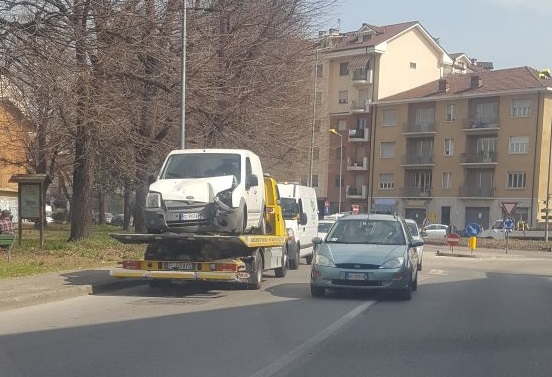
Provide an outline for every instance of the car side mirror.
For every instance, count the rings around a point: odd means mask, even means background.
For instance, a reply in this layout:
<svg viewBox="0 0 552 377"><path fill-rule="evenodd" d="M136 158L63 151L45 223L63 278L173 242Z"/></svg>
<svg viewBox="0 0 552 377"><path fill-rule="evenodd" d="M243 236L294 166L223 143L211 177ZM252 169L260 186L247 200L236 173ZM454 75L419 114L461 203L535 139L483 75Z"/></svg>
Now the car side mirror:
<svg viewBox="0 0 552 377"><path fill-rule="evenodd" d="M424 241L418 240L414 240L416 241L412 241L411 246L412 247L420 247L424 245Z"/></svg>
<svg viewBox="0 0 552 377"><path fill-rule="evenodd" d="M314 237L312 240L313 244L318 245L322 244L323 240L321 237Z"/></svg>
<svg viewBox="0 0 552 377"><path fill-rule="evenodd" d="M308 221L308 219L307 214L303 212L304 213L301 213L299 217L299 221L300 225L306 225Z"/></svg>

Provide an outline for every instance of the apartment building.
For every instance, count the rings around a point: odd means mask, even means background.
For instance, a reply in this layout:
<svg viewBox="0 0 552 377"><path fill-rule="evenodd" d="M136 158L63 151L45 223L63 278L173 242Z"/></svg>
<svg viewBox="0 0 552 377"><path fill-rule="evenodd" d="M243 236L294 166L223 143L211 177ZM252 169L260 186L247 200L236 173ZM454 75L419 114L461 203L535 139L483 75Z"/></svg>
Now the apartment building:
<svg viewBox="0 0 552 377"><path fill-rule="evenodd" d="M9 182L12 175L27 173L23 167L27 160L25 152L25 147L22 140L21 132L23 132L25 123L23 115L15 105L5 98L0 98L0 209L10 209L15 219L17 219L18 197L18 183ZM20 166L14 165L13 162L20 162Z"/></svg>
<svg viewBox="0 0 552 377"><path fill-rule="evenodd" d="M372 104L379 99L393 95L440 78L453 72L454 62L428 32L417 21L381 26L364 24L356 31L344 33L334 29L320 33L317 55L315 94L315 110L312 185L316 188L317 196L330 207L326 212L351 211L353 205L363 212L368 210L371 145L371 138L375 116ZM302 182L309 183L308 177L304 177Z"/></svg>
<svg viewBox="0 0 552 377"><path fill-rule="evenodd" d="M507 69L464 74L453 74L409 90L379 100L375 108L370 195L371 210L396 212L421 223L426 217L433 222L455 225L458 229L464 229L467 223L475 222L487 227L495 220L502 218L507 210L514 210L512 217L525 220L533 229L540 224L545 200L551 196L552 80L528 66Z"/></svg>

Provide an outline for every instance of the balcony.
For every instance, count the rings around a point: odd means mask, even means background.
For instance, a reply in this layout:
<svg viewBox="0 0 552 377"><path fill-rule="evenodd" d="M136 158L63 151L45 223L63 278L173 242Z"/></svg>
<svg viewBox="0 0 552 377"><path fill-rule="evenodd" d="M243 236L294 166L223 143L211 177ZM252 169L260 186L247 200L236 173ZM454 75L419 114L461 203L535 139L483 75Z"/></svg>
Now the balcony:
<svg viewBox="0 0 552 377"><path fill-rule="evenodd" d="M350 171L364 171L368 170L368 159L367 157L363 157L360 161L358 159L356 160L349 158L347 160L347 170Z"/></svg>
<svg viewBox="0 0 552 377"><path fill-rule="evenodd" d="M362 128L360 129L348 130L348 141L351 142L366 142L370 141L370 131L371 130Z"/></svg>
<svg viewBox="0 0 552 377"><path fill-rule="evenodd" d="M434 158L432 154L423 155L413 154L407 154L402 156L402 160L401 164L404 166L408 165L409 166L426 166L430 165L431 166L435 165Z"/></svg>
<svg viewBox="0 0 552 377"><path fill-rule="evenodd" d="M474 134L497 133L500 129L499 125L498 118L490 118L488 119L469 119L464 121L463 131L464 131L470 134Z"/></svg>
<svg viewBox="0 0 552 377"><path fill-rule="evenodd" d="M486 164L497 165L498 161L497 160L497 152L469 152L467 153L462 153L461 157L461 161L462 165L477 164L477 165L473 167L481 167L482 164ZM465 166L468 167L470 166Z"/></svg>
<svg viewBox="0 0 552 377"><path fill-rule="evenodd" d="M403 190L403 196L409 198L426 198L431 196L431 187L427 186L423 187L410 186L408 187L404 187Z"/></svg>
<svg viewBox="0 0 552 377"><path fill-rule="evenodd" d="M488 187L473 186L469 186L460 187L459 192L459 197L466 197L487 198L491 198L495 197L495 187L488 186Z"/></svg>
<svg viewBox="0 0 552 377"><path fill-rule="evenodd" d="M363 85L372 84L373 82L373 70L371 69L352 69L351 81L353 85Z"/></svg>
<svg viewBox="0 0 552 377"><path fill-rule="evenodd" d="M346 186L346 198L357 199L366 199L367 195L367 185L363 185L359 187L353 186Z"/></svg>
<svg viewBox="0 0 552 377"><path fill-rule="evenodd" d="M436 133L436 128L435 123L413 124L415 123L405 123L403 127L403 134L407 136L420 136L431 135Z"/></svg>
<svg viewBox="0 0 552 377"><path fill-rule="evenodd" d="M370 112L371 104L370 106L371 101L369 100L365 100L361 101L357 100L351 100L349 104L349 112L353 114L365 113L369 113Z"/></svg>

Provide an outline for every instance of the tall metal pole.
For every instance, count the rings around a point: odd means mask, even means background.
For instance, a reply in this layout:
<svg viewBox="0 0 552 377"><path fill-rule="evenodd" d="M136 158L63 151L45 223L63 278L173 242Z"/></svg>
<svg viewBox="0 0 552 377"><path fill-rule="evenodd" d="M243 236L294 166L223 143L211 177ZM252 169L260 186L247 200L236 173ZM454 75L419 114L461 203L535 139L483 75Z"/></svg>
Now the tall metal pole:
<svg viewBox="0 0 552 377"><path fill-rule="evenodd" d="M339 196L338 213L341 213L342 189L342 163L343 159L342 152L343 152L342 145L342 135L340 134L338 134L340 138L340 157L339 176Z"/></svg>
<svg viewBox="0 0 552 377"><path fill-rule="evenodd" d="M186 0L182 0L182 40L181 73L181 129L180 148L185 150L185 113L186 105L185 107L186 87L186 46L187 42L186 21Z"/></svg>
<svg viewBox="0 0 552 377"><path fill-rule="evenodd" d="M316 48L315 63L314 75L314 79L313 108L313 115L311 131L311 138L310 155L309 178L308 183L309 187L312 187L313 177L313 170L314 148L315 127L316 119L316 108L317 86L317 70L318 52L318 48Z"/></svg>
<svg viewBox="0 0 552 377"><path fill-rule="evenodd" d="M549 228L550 198L550 184L551 174L550 172L552 160L552 129L550 130L549 147L549 154L548 165L547 180L546 203L546 207L545 234L545 242L549 242Z"/></svg>

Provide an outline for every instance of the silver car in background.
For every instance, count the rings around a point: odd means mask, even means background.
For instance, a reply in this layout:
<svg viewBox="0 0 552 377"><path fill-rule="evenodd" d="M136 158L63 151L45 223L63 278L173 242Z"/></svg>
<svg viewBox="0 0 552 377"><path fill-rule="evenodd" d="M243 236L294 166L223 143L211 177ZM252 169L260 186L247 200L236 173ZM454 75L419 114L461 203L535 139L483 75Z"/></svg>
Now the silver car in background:
<svg viewBox="0 0 552 377"><path fill-rule="evenodd" d="M312 262L310 283L312 296L317 297L325 296L326 290L340 290L344 289L359 290L392 290L398 292L404 300L409 300L417 287L417 266L418 262L416 248L423 245L423 241L413 240L406 223L402 217L393 215L375 214L359 214L345 216L338 219L324 240L318 237L312 241L319 246Z"/></svg>

